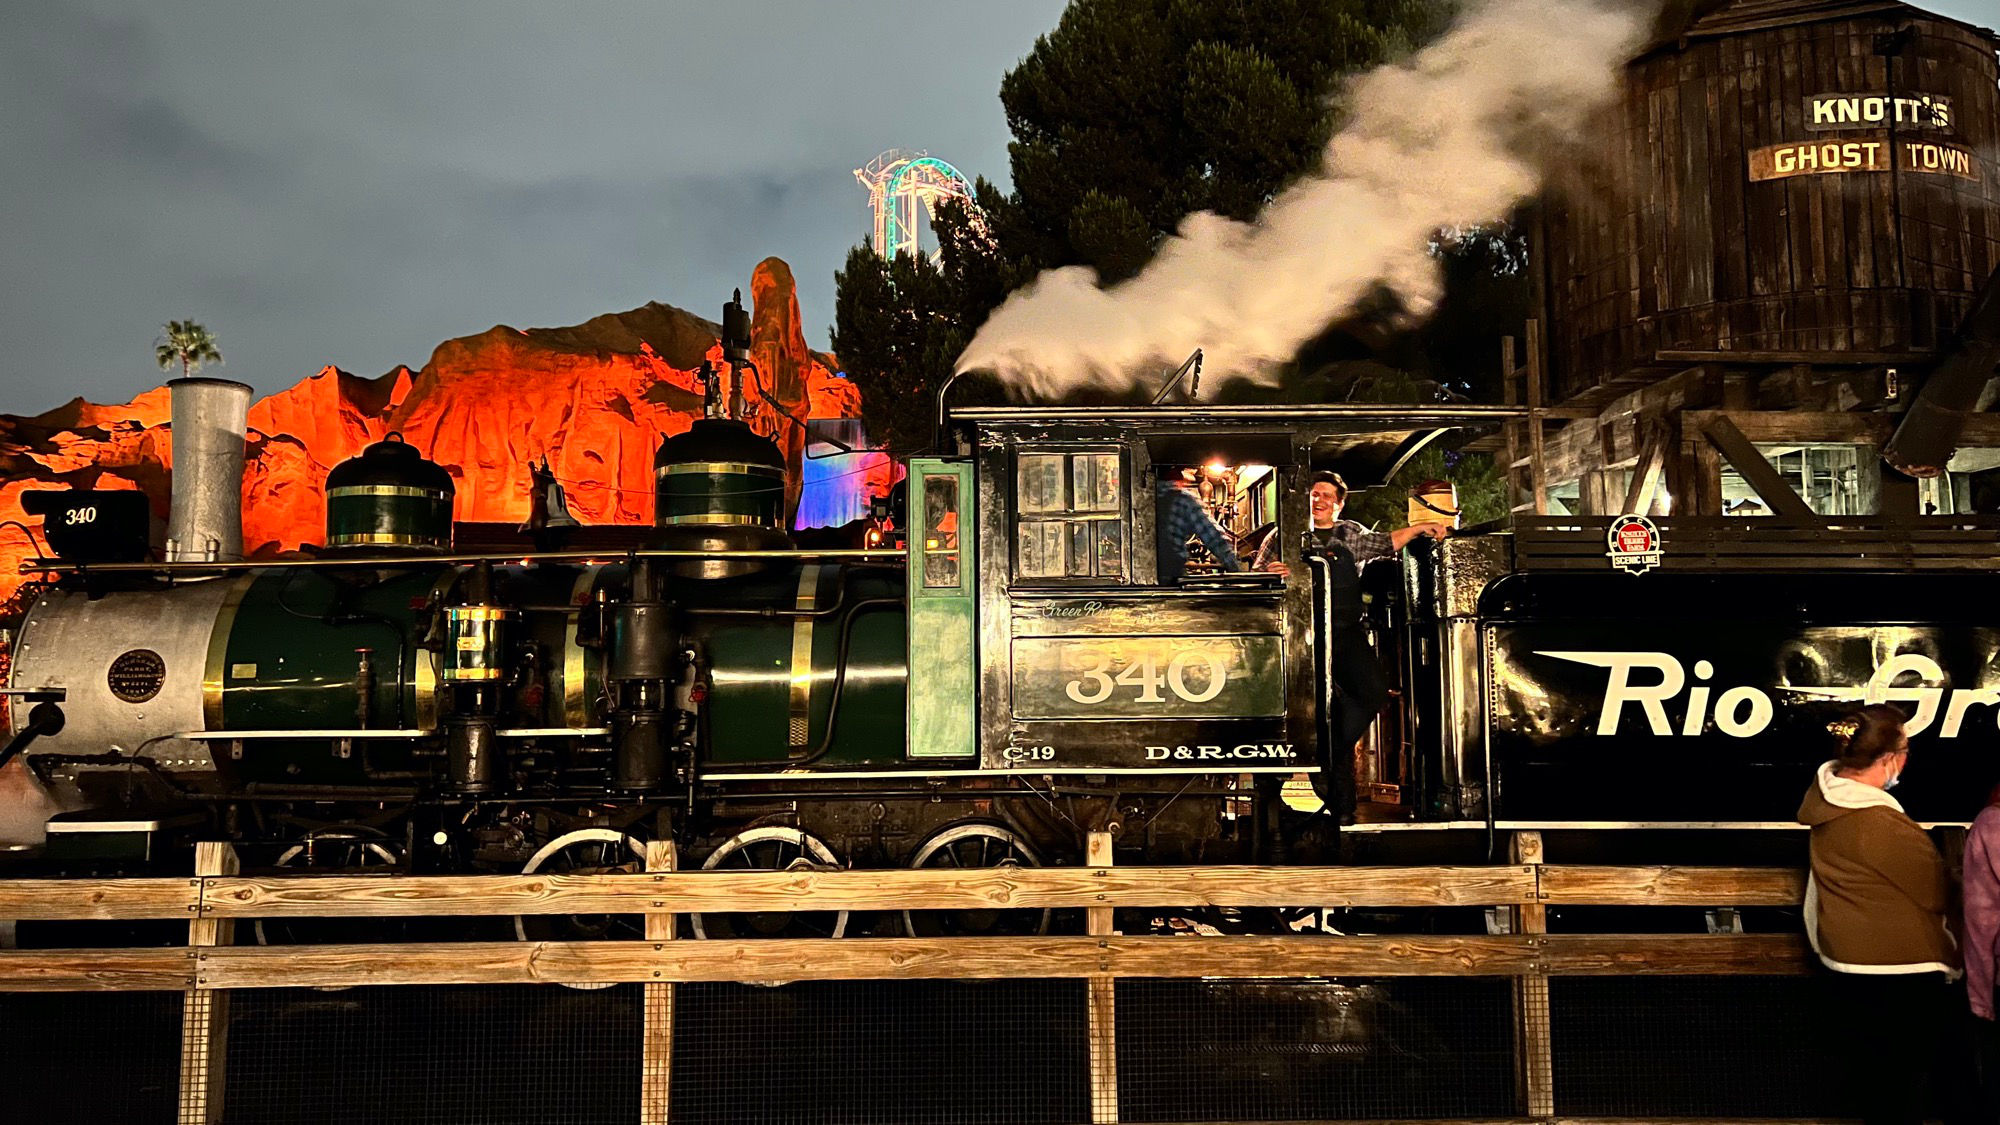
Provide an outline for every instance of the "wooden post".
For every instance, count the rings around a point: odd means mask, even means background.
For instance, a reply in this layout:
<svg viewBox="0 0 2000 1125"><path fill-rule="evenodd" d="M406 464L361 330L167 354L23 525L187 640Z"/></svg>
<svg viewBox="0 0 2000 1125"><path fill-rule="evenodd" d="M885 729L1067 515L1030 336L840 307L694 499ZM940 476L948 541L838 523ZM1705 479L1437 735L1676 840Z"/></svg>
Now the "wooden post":
<svg viewBox="0 0 2000 1125"><path fill-rule="evenodd" d="M1115 1015L1115 978L1108 975L1093 975L1088 978L1088 1029L1091 1119L1094 1125L1119 1121ZM1087 836L1086 865L1093 868L1110 868L1113 862L1112 836L1106 831L1092 831ZM1113 935L1113 907L1103 906L1086 908L1087 934L1101 938Z"/></svg>
<svg viewBox="0 0 2000 1125"><path fill-rule="evenodd" d="M1538 964L1533 971L1515 979L1516 1042L1525 1113L1531 1118L1552 1118L1555 1114L1549 981L1545 970ZM1517 831L1512 840L1513 862L1536 867L1543 863L1543 841L1539 831ZM1546 906L1538 903L1514 907L1515 933L1523 935L1545 935L1547 931Z"/></svg>
<svg viewBox="0 0 2000 1125"><path fill-rule="evenodd" d="M195 986L184 993L179 1086L178 1122L182 1125L215 1125L223 1120L228 1012L228 992L204 988L203 949L231 944L235 922L206 918L198 906L196 916L190 923L189 943L194 955ZM194 874L197 879L238 874L240 860L230 843L215 841L196 844Z"/></svg>
<svg viewBox="0 0 2000 1125"><path fill-rule="evenodd" d="M1503 424L1505 446L1503 476L1510 514L1525 507L1520 498L1523 489L1519 487L1520 435L1520 424L1511 420ZM1513 406L1518 403L1515 352L1515 338L1509 334L1501 339L1501 370L1503 405Z"/></svg>
<svg viewBox="0 0 2000 1125"><path fill-rule="evenodd" d="M1529 443L1530 475L1535 515L1542 516L1548 515L1548 504L1544 449L1543 415L1545 388L1541 321L1531 318L1526 322L1527 404L1529 411Z"/></svg>
<svg viewBox="0 0 2000 1125"><path fill-rule="evenodd" d="M670 1111L675 986L672 982L644 983L641 1084L641 1125L667 1125ZM649 902L654 909L645 915L645 939L658 945L673 939L677 915L662 910L665 899L654 899ZM644 862L647 873L669 873L676 869L676 849L672 840L655 840L647 842Z"/></svg>

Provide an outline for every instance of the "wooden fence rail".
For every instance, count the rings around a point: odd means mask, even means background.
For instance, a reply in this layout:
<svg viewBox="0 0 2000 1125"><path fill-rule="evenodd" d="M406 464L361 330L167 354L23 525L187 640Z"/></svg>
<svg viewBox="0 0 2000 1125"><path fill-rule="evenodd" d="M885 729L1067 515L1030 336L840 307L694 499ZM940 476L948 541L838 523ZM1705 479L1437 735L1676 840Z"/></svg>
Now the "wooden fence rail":
<svg viewBox="0 0 2000 1125"><path fill-rule="evenodd" d="M710 981L1065 978L1088 982L1092 1120L1117 1121L1115 982L1120 978L1481 977L1514 979L1523 1110L1531 1121L1555 1118L1547 983L1551 977L1607 975L1793 975L1808 971L1804 942L1794 934L1548 934L1547 907L1576 905L1720 907L1796 906L1804 894L1802 871L1744 867L1617 867L1542 864L1539 835L1525 832L1516 839L1515 863L1486 866L1298 868L1253 867L1114 868L1107 835L1094 834L1085 867L813 872L677 871L667 845L649 848L644 871L625 874L492 876L240 875L225 845L204 845L197 875L180 878L0 880L0 921L188 921L188 945L178 947L0 951L0 992L179 991L186 995L180 1120L201 1125L220 1119L228 995L232 990L373 985L642 983L646 986L642 1118L665 1123L672 1058L673 984ZM988 938L853 938L837 940L672 940L680 913L1083 908L1085 935ZM1112 910L1123 907L1500 907L1495 932L1454 935L1211 937L1126 936L1113 931ZM627 913L645 917L645 941L445 942L263 946L227 944L230 925L248 919L312 917L385 918Z"/></svg>
<svg viewBox="0 0 2000 1125"><path fill-rule="evenodd" d="M1802 870L1741 867L1488 866L1287 868L1231 867L929 869L819 872L700 871L595 875L341 876L291 875L89 880L41 879L0 881L0 920L130 920L192 918L503 916L544 914L752 912L766 910L884 910L1169 907L1379 907L1573 905L1736 906L1798 905L1804 892Z"/></svg>

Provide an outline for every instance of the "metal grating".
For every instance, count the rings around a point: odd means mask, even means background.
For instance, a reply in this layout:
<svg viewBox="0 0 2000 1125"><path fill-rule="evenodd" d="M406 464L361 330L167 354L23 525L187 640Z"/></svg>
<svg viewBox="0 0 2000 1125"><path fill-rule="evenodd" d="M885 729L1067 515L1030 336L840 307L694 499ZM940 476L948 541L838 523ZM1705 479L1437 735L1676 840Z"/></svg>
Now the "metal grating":
<svg viewBox="0 0 2000 1125"><path fill-rule="evenodd" d="M731 984L691 984L676 987L672 1121L679 1125L714 1123L1000 1123L1065 1123L1089 1120L1084 982L1016 980L991 982L899 981L803 982L777 987Z"/></svg>
<svg viewBox="0 0 2000 1125"><path fill-rule="evenodd" d="M224 1120L231 1125L349 1125L353 1122L620 1125L638 1121L641 985L624 985L598 990L535 985L359 988L336 991L293 989L231 993Z"/></svg>
<svg viewBox="0 0 2000 1125"><path fill-rule="evenodd" d="M1590 977L1550 981L1556 1110L1561 1115L1596 1116L1825 1118L1847 1116L1841 1091L1827 1064L1836 1055L1823 1030L1834 1025L1815 977Z"/></svg>
<svg viewBox="0 0 2000 1125"><path fill-rule="evenodd" d="M0 1028L6 1040L0 1051L0 1119L44 1125L104 1125L111 1122L168 1123L175 1121L179 1067L182 997L180 993L0 993Z"/></svg>
<svg viewBox="0 0 2000 1125"><path fill-rule="evenodd" d="M1128 980L1119 982L1117 1024L1121 1119L1136 1122L1329 1120L1514 1116L1518 1107L1511 982L1503 979Z"/></svg>

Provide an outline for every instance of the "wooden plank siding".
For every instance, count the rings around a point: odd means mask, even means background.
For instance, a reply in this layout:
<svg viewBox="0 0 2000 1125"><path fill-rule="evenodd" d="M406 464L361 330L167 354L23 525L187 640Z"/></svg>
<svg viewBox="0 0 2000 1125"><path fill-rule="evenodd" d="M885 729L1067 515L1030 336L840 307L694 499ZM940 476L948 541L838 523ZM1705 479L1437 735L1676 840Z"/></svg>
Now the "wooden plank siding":
<svg viewBox="0 0 2000 1125"><path fill-rule="evenodd" d="M1601 386L1669 373L1663 353L1742 354L1796 352L1815 362L1844 362L1848 353L1914 354L1917 366L1936 352L2000 257L2000 76L1991 41L1961 24L1912 12L1896 20L1915 34L1893 66L1896 92L1941 94L1952 99L1954 128L1925 134L1979 153L1977 179L1912 171L1899 153L1899 171L1803 175L1750 183L1748 153L1759 147L1810 140L1858 139L1887 129L1810 130L1805 101L1824 92L1882 93L1893 83L1888 61L1874 51L1875 36L1891 26L1876 17L1792 18L1659 45L1627 66L1624 97L1586 131L1589 150L1561 168L1541 209L1543 319L1551 329L1550 401L1565 404ZM1904 142L1919 132L1905 124L1894 132Z"/></svg>

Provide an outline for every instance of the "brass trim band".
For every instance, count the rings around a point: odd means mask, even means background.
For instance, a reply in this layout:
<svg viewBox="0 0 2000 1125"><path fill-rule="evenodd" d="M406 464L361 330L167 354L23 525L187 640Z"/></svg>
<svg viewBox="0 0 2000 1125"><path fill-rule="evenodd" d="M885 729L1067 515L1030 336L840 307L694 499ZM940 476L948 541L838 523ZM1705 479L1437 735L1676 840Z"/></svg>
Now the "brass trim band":
<svg viewBox="0 0 2000 1125"><path fill-rule="evenodd" d="M355 533L329 536L327 546L373 545L378 546L422 546L442 549L447 545L445 541L435 536L426 536L402 534Z"/></svg>
<svg viewBox="0 0 2000 1125"><path fill-rule="evenodd" d="M587 713L585 652L579 641L579 629L582 613L604 564L592 564L583 568L572 588L570 600L571 608L565 614L565 652L563 668L563 704L566 721L573 728L590 727Z"/></svg>
<svg viewBox="0 0 2000 1125"><path fill-rule="evenodd" d="M329 499L366 496L409 497L439 500L451 500L454 492L415 486L374 484L342 486L328 489L325 496Z"/></svg>
<svg viewBox="0 0 2000 1125"><path fill-rule="evenodd" d="M206 656L202 686L204 730L225 730L223 710L227 650L240 605L257 576L254 571L233 580L233 585L218 609Z"/></svg>
<svg viewBox="0 0 2000 1125"><path fill-rule="evenodd" d="M676 525L749 525L770 523L768 519L754 515L735 513L697 513L686 515L661 517L656 523L661 526Z"/></svg>
<svg viewBox="0 0 2000 1125"><path fill-rule="evenodd" d="M514 611L508 608L489 606L452 606L445 609L448 620L476 621L503 621L512 616Z"/></svg>
<svg viewBox="0 0 2000 1125"><path fill-rule="evenodd" d="M803 749L807 744L809 736L813 659L814 618L803 614L794 621L789 699L790 706L788 742L792 750ZM810 612L817 607L819 578L823 569L819 564L802 566L795 601L795 609Z"/></svg>
<svg viewBox="0 0 2000 1125"><path fill-rule="evenodd" d="M718 473L766 476L782 480L786 474L782 467L743 462L713 461L697 462L679 462L657 467L656 478L674 475L713 474Z"/></svg>
<svg viewBox="0 0 2000 1125"><path fill-rule="evenodd" d="M496 680L501 678L501 670L496 668L459 668L448 666L443 669L442 682L446 683Z"/></svg>
<svg viewBox="0 0 2000 1125"><path fill-rule="evenodd" d="M419 646L415 654L413 674L416 700L417 726L425 730L436 730L439 724L439 709L437 695L437 680L435 664L439 654Z"/></svg>

